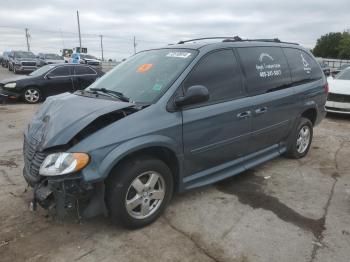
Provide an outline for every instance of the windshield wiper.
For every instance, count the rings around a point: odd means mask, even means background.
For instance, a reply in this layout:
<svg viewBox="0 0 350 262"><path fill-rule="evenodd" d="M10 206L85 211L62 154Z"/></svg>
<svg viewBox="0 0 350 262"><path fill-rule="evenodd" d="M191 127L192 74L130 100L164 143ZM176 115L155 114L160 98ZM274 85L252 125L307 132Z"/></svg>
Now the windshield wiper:
<svg viewBox="0 0 350 262"><path fill-rule="evenodd" d="M86 91L90 91L89 90L96 92L103 92L101 93L112 95L112 96L117 98L121 100L122 101L126 102L130 102L130 98L127 97L123 95L123 93L107 89L103 88L90 88L90 89Z"/></svg>

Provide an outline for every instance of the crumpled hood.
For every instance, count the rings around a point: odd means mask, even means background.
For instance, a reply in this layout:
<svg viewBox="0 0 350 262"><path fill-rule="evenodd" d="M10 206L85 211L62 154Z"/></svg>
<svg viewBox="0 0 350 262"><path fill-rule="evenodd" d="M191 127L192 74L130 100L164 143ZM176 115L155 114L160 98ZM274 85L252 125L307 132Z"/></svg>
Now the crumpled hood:
<svg viewBox="0 0 350 262"><path fill-rule="evenodd" d="M329 79L328 81L329 87L329 92L332 93L339 94L350 95L350 80L333 79Z"/></svg>
<svg viewBox="0 0 350 262"><path fill-rule="evenodd" d="M94 98L81 96L68 93L64 93L56 96L52 96L46 99L46 100L34 116L25 133L25 137L30 140L32 144L36 146L38 150L42 151L44 149L60 145L65 145L80 131L98 117L105 114L132 106L133 104L125 102L121 102L113 100L98 99Z"/></svg>

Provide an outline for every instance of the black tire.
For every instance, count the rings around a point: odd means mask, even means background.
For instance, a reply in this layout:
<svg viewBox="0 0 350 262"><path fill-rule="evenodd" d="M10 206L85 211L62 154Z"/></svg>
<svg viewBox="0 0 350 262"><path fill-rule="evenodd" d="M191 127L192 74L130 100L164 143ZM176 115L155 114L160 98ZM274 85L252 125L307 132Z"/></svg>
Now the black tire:
<svg viewBox="0 0 350 262"><path fill-rule="evenodd" d="M149 156L142 156L125 161L115 168L114 168L106 182L106 201L112 221L117 224L119 223L128 228L139 228L150 224L156 220L162 213L168 204L172 197L173 191L173 176L168 166L160 160ZM156 204L156 200L146 199L141 199L141 204L135 206L134 210L140 209L141 214L144 201L149 201L150 208L154 206L157 208L150 212L149 216L145 218L135 218L129 213L135 211L128 211L126 202L129 197L130 190L133 189L132 184L136 180L143 174L149 172L154 172L161 176L163 180L156 180L164 184L164 196L161 202ZM136 197L139 199L143 197L134 190L135 195L132 197ZM148 184L146 181L144 185Z"/></svg>
<svg viewBox="0 0 350 262"><path fill-rule="evenodd" d="M12 71L11 66L12 65L8 64L8 70L11 71Z"/></svg>
<svg viewBox="0 0 350 262"><path fill-rule="evenodd" d="M34 104L40 102L42 99L42 94L40 90L41 89L39 89L35 87L30 87L26 88L23 92L22 97L24 101L25 102L30 104ZM33 94L33 92L38 94L38 97L36 99L32 99L32 100L26 96L27 92L29 92L30 90Z"/></svg>
<svg viewBox="0 0 350 262"><path fill-rule="evenodd" d="M313 135L313 125L311 121L307 118L301 117L297 126L290 136L289 139L289 144L288 149L285 155L290 158L297 159L304 157L308 152L311 146ZM307 145L302 147L298 146L298 139L300 139L302 129L305 130L309 130L309 137Z"/></svg>

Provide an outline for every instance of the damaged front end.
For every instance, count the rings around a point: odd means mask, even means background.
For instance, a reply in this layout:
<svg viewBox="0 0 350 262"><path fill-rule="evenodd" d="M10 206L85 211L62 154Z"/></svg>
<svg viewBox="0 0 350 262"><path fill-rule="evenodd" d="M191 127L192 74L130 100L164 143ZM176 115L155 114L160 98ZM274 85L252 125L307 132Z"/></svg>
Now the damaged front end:
<svg viewBox="0 0 350 262"><path fill-rule="evenodd" d="M96 99L69 94L64 94L52 98L48 98L34 117L24 135L24 144L23 148L24 158L24 166L23 175L27 182L33 189L33 197L32 206L35 211L37 204L46 209L55 210L59 218L63 218L72 211L76 213L79 218L87 218L102 214L107 214L104 198L105 188L104 181L94 182L85 180L81 169L88 168L91 160L88 152L81 153L69 152L71 148L95 132L139 110L134 104L108 100Z"/></svg>

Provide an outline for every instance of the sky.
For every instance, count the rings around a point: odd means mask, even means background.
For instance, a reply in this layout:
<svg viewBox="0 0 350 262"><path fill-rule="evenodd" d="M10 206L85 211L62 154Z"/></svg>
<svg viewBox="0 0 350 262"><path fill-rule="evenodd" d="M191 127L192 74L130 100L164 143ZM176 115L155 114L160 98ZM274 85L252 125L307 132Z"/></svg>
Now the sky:
<svg viewBox="0 0 350 262"><path fill-rule="evenodd" d="M25 28L28 28L30 48L35 53L42 52L59 53L62 48L72 48L79 45L76 11L79 9L82 38L82 46L87 47L89 53L101 58L100 35L103 35L104 57L120 60L128 57L134 53L133 39L135 35L137 51L165 46L182 40L201 37L216 36L233 36L237 35L243 38L278 38L284 41L297 42L308 48L313 48L318 38L325 33L343 31L350 28L350 7L349 0L296 0L292 1L276 0L246 0L242 1L228 0L126 0L122 1L110 0L100 0L96 1L80 0L69 1L61 0L0 0L0 52L7 50L26 50Z"/></svg>

